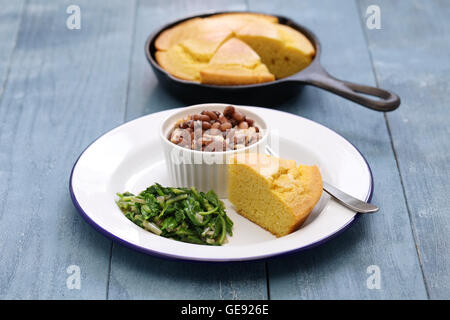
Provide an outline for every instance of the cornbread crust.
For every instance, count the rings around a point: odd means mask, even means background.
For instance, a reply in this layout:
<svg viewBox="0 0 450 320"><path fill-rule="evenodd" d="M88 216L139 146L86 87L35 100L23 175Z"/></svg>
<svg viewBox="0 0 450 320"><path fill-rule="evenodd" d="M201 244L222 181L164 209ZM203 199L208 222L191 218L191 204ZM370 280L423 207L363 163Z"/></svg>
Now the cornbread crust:
<svg viewBox="0 0 450 320"><path fill-rule="evenodd" d="M249 69L236 66L227 66L215 65L209 66L205 69L200 71L201 82L206 84L223 85L242 85L267 82L274 80L274 76L268 71L267 67L262 64L253 69Z"/></svg>
<svg viewBox="0 0 450 320"><path fill-rule="evenodd" d="M237 37L248 44L260 56L262 61L274 75L278 79L286 77L296 73L305 68L311 63L315 53L315 49L308 39L302 34L296 30L286 25L275 24L260 20L260 21L250 23L241 29L236 34Z"/></svg>
<svg viewBox="0 0 450 320"><path fill-rule="evenodd" d="M240 154L231 157L228 167L228 198L235 207L237 212L275 235L279 237L286 235L298 229L307 218L322 195L322 179L317 166L296 165L295 160L286 160L261 154Z"/></svg>

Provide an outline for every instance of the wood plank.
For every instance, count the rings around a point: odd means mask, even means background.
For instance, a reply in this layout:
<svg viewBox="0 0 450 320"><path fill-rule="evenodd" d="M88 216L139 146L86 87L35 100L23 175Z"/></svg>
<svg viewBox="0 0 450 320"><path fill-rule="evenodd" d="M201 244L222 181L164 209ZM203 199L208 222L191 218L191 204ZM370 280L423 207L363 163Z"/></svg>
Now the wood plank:
<svg viewBox="0 0 450 320"><path fill-rule="evenodd" d="M9 73L12 56L15 48L24 6L24 1L17 1L13 2L6 0L1 0L0 5L3 9L0 13L0 41L2 44L0 47L0 102L4 92L5 86ZM2 195L6 194L8 187L7 183L0 183L0 199L3 199ZM2 163L10 156L0 148L0 163ZM0 181L6 181L6 171L0 167ZM0 133L2 129L0 126Z"/></svg>
<svg viewBox="0 0 450 320"><path fill-rule="evenodd" d="M16 1L0 0L0 7L3 9L0 13L0 40L2 44L0 47L0 97L2 95L10 64L12 53L15 47L24 5L24 0Z"/></svg>
<svg viewBox="0 0 450 320"><path fill-rule="evenodd" d="M235 264L216 264L170 261L141 254L114 243L111 270L111 276L109 290L109 299L175 299L179 300L190 299L231 299L235 300L242 299L267 299L267 290L265 278L265 264L260 262Z"/></svg>
<svg viewBox="0 0 450 320"><path fill-rule="evenodd" d="M111 277L109 291L109 298L116 299L263 299L267 297L266 278L264 263L254 263L217 265L168 261L143 255L132 251L114 243L111 270ZM144 53L144 44L147 37L151 32L160 26L173 20L187 16L211 10L245 10L245 4L241 1L170 1L141 1L138 12L131 71L127 113L127 120L149 113L171 108L183 106L182 102L175 97L169 95L158 83L146 60Z"/></svg>
<svg viewBox="0 0 450 320"><path fill-rule="evenodd" d="M72 1L45 2L37 0L27 1L11 64L9 75L0 104L0 173L8 188L0 194L0 264L2 268L0 275L0 298L5 299L68 299L77 298L98 299L106 297L111 242L91 228L77 213L71 202L68 189L70 171L77 157L90 142L105 131L121 123L124 117L132 32L135 9L132 2L109 1L107 9L102 3L82 0L76 2L81 8L81 30L70 30L66 28L66 9ZM71 265L79 265L81 273L81 290L69 290L66 285L67 277L66 268Z"/></svg>
<svg viewBox="0 0 450 320"><path fill-rule="evenodd" d="M410 213L430 299L448 299L450 295L450 184L450 131L449 127L450 119L450 80L450 56L450 3L443 1L424 1L404 2L376 1L381 10L381 30L366 30L368 40L378 81L381 86L389 86L399 93L403 101L401 108L396 112L387 115ZM361 12L372 2L363 0L360 5Z"/></svg>
<svg viewBox="0 0 450 320"><path fill-rule="evenodd" d="M315 88L305 87L298 97L275 107L279 109L303 116L323 124L338 132L351 142L364 154L372 168L375 182L373 202L381 207L380 211L374 215L362 216L357 223L340 236L320 247L292 256L270 261L269 266L270 299L378 299L427 298L422 276L397 168L388 132L383 114L372 111ZM292 18L310 28L320 38L323 48L322 62L331 74L347 80L371 85L375 84L369 56L361 27L357 5L352 1L335 1L331 0L303 1L263 2L250 0L250 10L281 14ZM377 265L381 272L381 290L367 288L366 283L368 277L367 268L372 265Z"/></svg>

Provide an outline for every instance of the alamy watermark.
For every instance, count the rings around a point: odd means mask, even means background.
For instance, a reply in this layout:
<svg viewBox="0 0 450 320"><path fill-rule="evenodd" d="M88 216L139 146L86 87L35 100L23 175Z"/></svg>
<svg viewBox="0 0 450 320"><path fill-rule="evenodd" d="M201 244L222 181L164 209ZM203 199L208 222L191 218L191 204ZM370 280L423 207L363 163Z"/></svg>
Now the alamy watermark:
<svg viewBox="0 0 450 320"><path fill-rule="evenodd" d="M81 10L79 6L77 5L71 5L67 7L66 12L66 13L69 14L68 18L66 20L66 27L70 30L77 30L81 29Z"/></svg>
<svg viewBox="0 0 450 320"><path fill-rule="evenodd" d="M370 275L367 279L366 281L366 285L368 289L372 290L377 289L377 290L381 289L381 271L379 266L375 265L371 265L367 267L366 272L366 273Z"/></svg>
<svg viewBox="0 0 450 320"><path fill-rule="evenodd" d="M71 265L67 267L66 272L69 275L66 280L66 285L69 290L80 290L81 288L81 270L79 266L77 265Z"/></svg>
<svg viewBox="0 0 450 320"><path fill-rule="evenodd" d="M381 11L379 6L377 5L371 5L367 7L365 14L366 20L366 24L367 28L371 30L376 29L381 29Z"/></svg>

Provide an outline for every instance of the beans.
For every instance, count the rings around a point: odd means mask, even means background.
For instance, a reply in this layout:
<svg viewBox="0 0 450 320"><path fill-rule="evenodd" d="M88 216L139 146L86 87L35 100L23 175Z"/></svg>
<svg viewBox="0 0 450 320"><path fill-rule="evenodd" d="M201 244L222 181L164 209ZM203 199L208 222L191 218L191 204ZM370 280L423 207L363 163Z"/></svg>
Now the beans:
<svg viewBox="0 0 450 320"><path fill-rule="evenodd" d="M224 115L220 115L222 116L219 116L219 120L221 124L222 122L222 124L228 122L228 120Z"/></svg>
<svg viewBox="0 0 450 320"><path fill-rule="evenodd" d="M210 121L211 119L208 115L204 114L195 114L192 116L192 120L197 121Z"/></svg>
<svg viewBox="0 0 450 320"><path fill-rule="evenodd" d="M224 111L223 114L228 117L231 117L235 111L235 108L232 106L227 106Z"/></svg>
<svg viewBox="0 0 450 320"><path fill-rule="evenodd" d="M240 122L244 120L244 116L241 112L237 111L235 111L232 116L236 121Z"/></svg>
<svg viewBox="0 0 450 320"><path fill-rule="evenodd" d="M188 149L208 151L223 151L240 149L257 142L261 137L259 128L255 126L255 120L246 117L245 113L241 112L230 105L226 107L222 113L216 110L204 110L197 114L193 114L188 116L182 120L177 122L169 136L170 141Z"/></svg>
<svg viewBox="0 0 450 320"><path fill-rule="evenodd" d="M209 122L205 121L203 121L202 124L202 128L205 130L207 130L211 128L211 124Z"/></svg>
<svg viewBox="0 0 450 320"><path fill-rule="evenodd" d="M195 114L192 116L192 120L197 121L210 121L210 120L209 116L202 114Z"/></svg>
<svg viewBox="0 0 450 320"><path fill-rule="evenodd" d="M216 120L218 119L218 115L217 115L212 111L204 110L206 111L202 111L203 116L204 115L206 115L212 120Z"/></svg>
<svg viewBox="0 0 450 320"><path fill-rule="evenodd" d="M221 132L222 131L225 131L232 128L232 124L229 122L224 122L226 123L222 123L220 127Z"/></svg>
<svg viewBox="0 0 450 320"><path fill-rule="evenodd" d="M238 125L239 129L248 129L249 126L247 122L245 121L243 121Z"/></svg>

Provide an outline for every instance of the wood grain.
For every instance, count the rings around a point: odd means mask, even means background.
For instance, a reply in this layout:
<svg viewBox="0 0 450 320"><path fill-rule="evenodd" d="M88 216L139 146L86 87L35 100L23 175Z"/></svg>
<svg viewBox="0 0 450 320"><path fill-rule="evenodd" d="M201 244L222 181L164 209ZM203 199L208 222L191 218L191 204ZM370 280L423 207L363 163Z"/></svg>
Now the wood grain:
<svg viewBox="0 0 450 320"><path fill-rule="evenodd" d="M71 203L68 188L70 171L77 157L90 142L105 131L123 122L124 117L134 11L133 2L109 1L107 9L100 2L76 1L81 8L82 30L70 30L66 28L66 9L72 1L27 1L12 57L9 74L0 103L0 166L2 181L6 181L7 188L0 193L0 297L4 299L69 299L73 298L98 299L106 297L111 242L102 236L84 222ZM66 267L77 264L81 270L81 290L69 290L66 285Z"/></svg>
<svg viewBox="0 0 450 320"><path fill-rule="evenodd" d="M450 295L450 162L450 75L450 20L450 3L443 1L424 1L402 2L376 1L381 10L381 30L366 30L369 45L378 82L382 86L390 86L401 95L403 102L401 108L396 112L386 115L389 125L411 217L430 299L448 299ZM362 12L371 1L362 1L359 6Z"/></svg>
<svg viewBox="0 0 450 320"><path fill-rule="evenodd" d="M3 9L0 15L0 41L2 44L0 47L0 103L2 101L6 83L9 75L12 56L15 48L24 6L24 1L18 1L12 2L5 0L0 2L0 5ZM0 168L0 189L0 198L2 203L8 191L7 172L1 165ZM0 145L0 164L7 163L9 160L9 153L5 152L2 145ZM0 217L3 210L3 206L0 202ZM2 131L2 127L0 127L0 134Z"/></svg>
<svg viewBox="0 0 450 320"><path fill-rule="evenodd" d="M0 97L4 90L4 85L8 75L11 59L11 55L15 47L18 33L23 11L24 1L16 1L0 0L0 7L3 9L0 13L0 40L2 44L0 47Z"/></svg>
<svg viewBox="0 0 450 320"><path fill-rule="evenodd" d="M426 298L426 293L417 255L394 156L388 132L383 114L372 111L315 88L305 87L297 98L275 107L276 108L303 116L323 124L343 135L358 148L367 159L372 169L375 182L373 202L382 209L374 215L361 217L357 223L339 237L320 247L293 256L275 260L269 263L269 273L270 299L387 299ZM354 1L325 1L272 2L250 1L250 10L273 12L290 17L310 28L318 36L323 48L322 63L332 74L346 80L371 85L375 85L371 64L359 18L359 11ZM368 277L367 268L372 265L377 265L381 272L381 289L368 289L366 282Z"/></svg>
<svg viewBox="0 0 450 320"><path fill-rule="evenodd" d="M253 263L220 265L171 261L149 257L114 244L113 250L109 291L109 298L114 299L246 299L263 299L267 298L266 276L264 263ZM144 44L148 35L155 29L172 20L212 10L245 10L245 4L241 1L170 1L141 1L137 11L136 29L131 69L127 113L127 119L131 119L145 114L176 107L184 106L181 101L167 93L158 83L144 55Z"/></svg>

